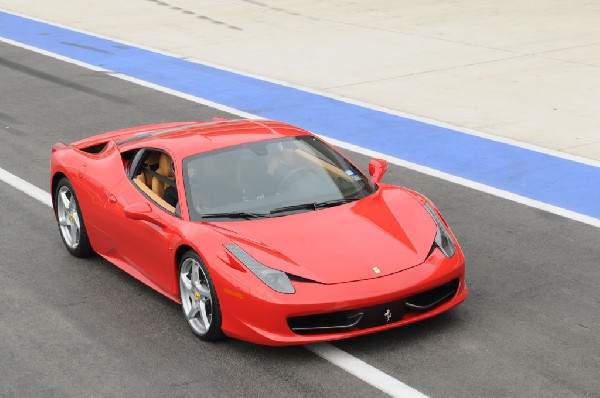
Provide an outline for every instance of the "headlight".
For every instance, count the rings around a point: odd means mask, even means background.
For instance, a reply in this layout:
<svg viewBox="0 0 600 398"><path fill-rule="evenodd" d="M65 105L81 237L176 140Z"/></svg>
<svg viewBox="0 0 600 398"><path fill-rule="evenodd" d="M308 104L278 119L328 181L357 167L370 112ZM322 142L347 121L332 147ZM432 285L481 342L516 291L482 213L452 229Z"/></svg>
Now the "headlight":
<svg viewBox="0 0 600 398"><path fill-rule="evenodd" d="M427 202L424 206L427 211L430 215L434 221L437 227L437 232L434 241L436 245L442 252L446 257L450 258L454 255L455 251L455 245L447 229L435 211Z"/></svg>
<svg viewBox="0 0 600 398"><path fill-rule="evenodd" d="M233 244L223 245L234 256L253 273L263 282L272 289L280 293L285 293L289 294L296 292L291 282L286 273L268 267L259 262L237 245Z"/></svg>

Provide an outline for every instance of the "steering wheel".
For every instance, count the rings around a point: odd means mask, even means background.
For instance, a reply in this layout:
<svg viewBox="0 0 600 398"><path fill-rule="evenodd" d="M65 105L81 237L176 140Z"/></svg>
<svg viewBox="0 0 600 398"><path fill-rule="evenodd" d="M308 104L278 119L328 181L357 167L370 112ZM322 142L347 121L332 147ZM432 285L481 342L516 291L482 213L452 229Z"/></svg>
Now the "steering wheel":
<svg viewBox="0 0 600 398"><path fill-rule="evenodd" d="M277 192L284 190L289 184L297 179L303 175L307 173L311 173L317 175L314 170L307 167L300 167L292 170L287 173L281 180L277 188Z"/></svg>

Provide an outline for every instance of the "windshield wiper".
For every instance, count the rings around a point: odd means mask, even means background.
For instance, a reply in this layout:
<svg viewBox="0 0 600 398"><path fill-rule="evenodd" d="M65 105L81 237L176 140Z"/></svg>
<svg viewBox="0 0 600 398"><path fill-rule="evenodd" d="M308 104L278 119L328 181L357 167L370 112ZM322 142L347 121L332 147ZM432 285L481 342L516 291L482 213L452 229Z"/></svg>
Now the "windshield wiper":
<svg viewBox="0 0 600 398"><path fill-rule="evenodd" d="M230 212L228 213L216 213L202 214L201 217L202 219L215 218L237 218L244 219L259 218L267 216L269 214L259 213L236 212Z"/></svg>
<svg viewBox="0 0 600 398"><path fill-rule="evenodd" d="M357 200L356 198L343 198L341 199L336 199L327 201L317 202L313 202L280 207L271 210L268 214L274 214L289 211L308 209L309 210L315 210L327 207L337 206L338 205L351 202Z"/></svg>
<svg viewBox="0 0 600 398"><path fill-rule="evenodd" d="M358 199L359 198L340 198L342 199L337 199L326 201L314 203L314 205L316 209L335 206L347 203L352 202Z"/></svg>
<svg viewBox="0 0 600 398"><path fill-rule="evenodd" d="M315 203L306 203L304 204L299 204L275 208L270 211L269 214L274 214L289 211L307 209L316 210Z"/></svg>

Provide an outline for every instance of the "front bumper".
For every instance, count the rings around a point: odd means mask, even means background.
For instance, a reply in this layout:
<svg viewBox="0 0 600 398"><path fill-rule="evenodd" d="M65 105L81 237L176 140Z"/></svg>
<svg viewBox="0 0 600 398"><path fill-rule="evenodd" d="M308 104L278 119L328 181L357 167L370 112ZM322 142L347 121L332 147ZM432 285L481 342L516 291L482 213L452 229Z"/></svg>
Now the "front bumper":
<svg viewBox="0 0 600 398"><path fill-rule="evenodd" d="M228 336L265 345L283 345L300 344L335 340L367 334L396 327L431 317L448 310L461 303L467 297L467 289L464 279L464 257L459 247L454 256L449 260L437 248L425 263L419 265L392 275L366 280L328 285L316 283L294 282L296 294L262 294L257 291L231 295L227 290L219 296L224 309L223 330ZM368 307L382 308L381 321L372 326L318 331L312 331L307 334L302 332L294 333L288 323L289 318L363 309ZM403 302L408 298L457 280L456 292L427 308L412 308L407 306L401 316L390 317L390 321L386 323L384 304Z"/></svg>

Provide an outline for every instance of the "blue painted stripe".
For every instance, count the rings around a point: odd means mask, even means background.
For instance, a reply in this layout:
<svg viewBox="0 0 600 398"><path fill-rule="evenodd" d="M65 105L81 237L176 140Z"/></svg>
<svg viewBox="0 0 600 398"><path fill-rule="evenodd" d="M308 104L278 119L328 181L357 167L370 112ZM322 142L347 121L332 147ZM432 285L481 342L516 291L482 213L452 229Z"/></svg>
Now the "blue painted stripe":
<svg viewBox="0 0 600 398"><path fill-rule="evenodd" d="M600 168L502 143L347 103L337 100L165 55L5 13L0 12L0 36L77 60L264 117L292 123L313 132L380 152L424 166L596 218L600 218Z"/></svg>

